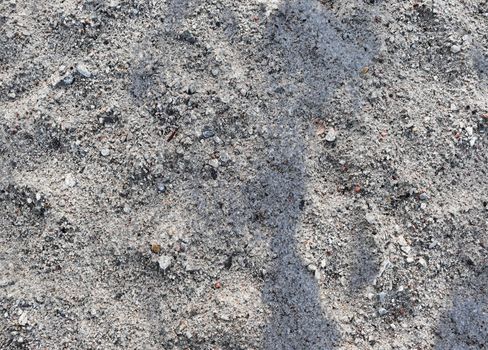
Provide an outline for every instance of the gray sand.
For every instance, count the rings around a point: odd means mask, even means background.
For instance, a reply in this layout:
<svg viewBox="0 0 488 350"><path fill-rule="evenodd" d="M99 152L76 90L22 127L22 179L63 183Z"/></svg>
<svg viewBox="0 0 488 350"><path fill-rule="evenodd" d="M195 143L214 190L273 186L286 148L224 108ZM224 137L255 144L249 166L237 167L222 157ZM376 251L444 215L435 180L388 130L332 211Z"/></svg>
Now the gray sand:
<svg viewBox="0 0 488 350"><path fill-rule="evenodd" d="M2 0L0 8L0 349L382 349L485 349L488 344L488 1L380 0L210 0Z"/></svg>

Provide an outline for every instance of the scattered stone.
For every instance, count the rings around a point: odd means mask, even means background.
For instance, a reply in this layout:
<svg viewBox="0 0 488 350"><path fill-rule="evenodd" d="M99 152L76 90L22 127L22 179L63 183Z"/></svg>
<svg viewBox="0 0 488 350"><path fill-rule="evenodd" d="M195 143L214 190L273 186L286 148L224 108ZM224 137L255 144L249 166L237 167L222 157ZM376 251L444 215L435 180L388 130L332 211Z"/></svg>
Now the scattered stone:
<svg viewBox="0 0 488 350"><path fill-rule="evenodd" d="M161 270L165 271L169 269L172 264L173 260L174 259L170 256L163 255L158 259L158 263Z"/></svg>
<svg viewBox="0 0 488 350"><path fill-rule="evenodd" d="M210 159L212 160L208 160L210 161L208 162L211 167L216 168L219 166L219 162L218 159Z"/></svg>
<svg viewBox="0 0 488 350"><path fill-rule="evenodd" d="M25 312L23 312L20 316L18 320L18 324L22 326L24 326L28 324L28 320L27 313Z"/></svg>
<svg viewBox="0 0 488 350"><path fill-rule="evenodd" d="M367 213L365 217L367 222L372 225L376 223L377 221L375 215L372 213Z"/></svg>
<svg viewBox="0 0 488 350"><path fill-rule="evenodd" d="M429 199L429 195L426 193L424 192L419 195L419 199L423 201L427 201Z"/></svg>
<svg viewBox="0 0 488 350"><path fill-rule="evenodd" d="M164 193L166 191L166 187L164 183L162 181L158 181L156 184L157 191L160 193Z"/></svg>
<svg viewBox="0 0 488 350"><path fill-rule="evenodd" d="M455 54L460 52L461 51L461 47L458 45L452 45L450 49L451 52Z"/></svg>
<svg viewBox="0 0 488 350"><path fill-rule="evenodd" d="M231 159L228 153L224 151L222 151L221 153L220 151L219 159L221 163L226 164L230 162L231 160Z"/></svg>
<svg viewBox="0 0 488 350"><path fill-rule="evenodd" d="M396 238L397 243L401 245L399 246L407 246L408 244L406 240L403 235L401 235Z"/></svg>
<svg viewBox="0 0 488 350"><path fill-rule="evenodd" d="M195 94L197 91L194 85L189 85L187 89L187 93L191 95Z"/></svg>
<svg viewBox="0 0 488 350"><path fill-rule="evenodd" d="M213 138L211 137L215 136L215 132L208 127L205 127L202 132L202 136L204 139Z"/></svg>
<svg viewBox="0 0 488 350"><path fill-rule="evenodd" d="M161 251L161 245L157 243L151 243L150 248L152 253L157 254L159 254Z"/></svg>
<svg viewBox="0 0 488 350"><path fill-rule="evenodd" d="M220 281L216 281L214 285L215 290L216 289L218 289L222 288L222 285Z"/></svg>
<svg viewBox="0 0 488 350"><path fill-rule="evenodd" d="M316 132L315 130L317 136L320 136L326 133L327 129L326 131L325 123L322 120L318 119L315 122L316 130Z"/></svg>
<svg viewBox="0 0 488 350"><path fill-rule="evenodd" d="M92 77L92 73L86 68L86 66L79 64L78 66L77 64L76 71L83 77L88 78Z"/></svg>
<svg viewBox="0 0 488 350"><path fill-rule="evenodd" d="M474 147L475 144L477 140L477 137L472 137L469 142L470 146L470 147Z"/></svg>
<svg viewBox="0 0 488 350"><path fill-rule="evenodd" d="M423 267L425 268L427 267L427 263L425 259L421 257L421 258L418 259L418 263Z"/></svg>
<svg viewBox="0 0 488 350"><path fill-rule="evenodd" d="M325 137L325 140L328 142L332 142L336 141L337 136L337 132L334 128L330 128L327 133Z"/></svg>
<svg viewBox="0 0 488 350"><path fill-rule="evenodd" d="M180 40L182 40L188 42L188 43L193 45L194 44L197 42L197 38L190 32L187 30L186 30L180 34Z"/></svg>
<svg viewBox="0 0 488 350"><path fill-rule="evenodd" d="M313 264L309 264L308 266L308 270L312 272L315 272L317 270L317 266Z"/></svg>
<svg viewBox="0 0 488 350"><path fill-rule="evenodd" d="M125 204L123 208L123 212L127 214L130 213L131 209L130 209L129 205Z"/></svg>
<svg viewBox="0 0 488 350"><path fill-rule="evenodd" d="M45 301L45 297L41 295L37 296L34 297L35 302L37 302L39 304L43 304Z"/></svg>
<svg viewBox="0 0 488 350"><path fill-rule="evenodd" d="M387 310L383 308L379 308L378 310L378 314L381 316L383 316L387 314L388 312Z"/></svg>
<svg viewBox="0 0 488 350"><path fill-rule="evenodd" d="M110 155L110 150L107 148L103 148L102 150L101 148L100 154L104 157L106 157Z"/></svg>
<svg viewBox="0 0 488 350"><path fill-rule="evenodd" d="M409 246L402 246L401 249L404 253L409 254L411 250L411 247Z"/></svg>
<svg viewBox="0 0 488 350"><path fill-rule="evenodd" d="M76 180L72 174L67 174L65 177L65 184L69 187L74 187L76 184Z"/></svg>
<svg viewBox="0 0 488 350"><path fill-rule="evenodd" d="M57 86L68 86L73 84L75 79L73 75L72 74L68 74L62 78L61 79L56 85Z"/></svg>
<svg viewBox="0 0 488 350"><path fill-rule="evenodd" d="M410 264L414 262L414 258L409 256L408 258L407 256L406 262Z"/></svg>
<svg viewBox="0 0 488 350"><path fill-rule="evenodd" d="M387 294L386 292L382 292L378 293L378 298L379 302L383 304L385 302Z"/></svg>

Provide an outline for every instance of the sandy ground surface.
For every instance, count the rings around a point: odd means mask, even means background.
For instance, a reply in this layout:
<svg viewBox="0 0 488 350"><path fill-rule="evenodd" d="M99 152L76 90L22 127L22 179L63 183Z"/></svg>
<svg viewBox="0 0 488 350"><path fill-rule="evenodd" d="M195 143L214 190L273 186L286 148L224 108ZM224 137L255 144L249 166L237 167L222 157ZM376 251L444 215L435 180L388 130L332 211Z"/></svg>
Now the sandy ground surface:
<svg viewBox="0 0 488 350"><path fill-rule="evenodd" d="M487 349L488 343L488 1L482 0L350 0L166 0L0 0L0 349Z"/></svg>

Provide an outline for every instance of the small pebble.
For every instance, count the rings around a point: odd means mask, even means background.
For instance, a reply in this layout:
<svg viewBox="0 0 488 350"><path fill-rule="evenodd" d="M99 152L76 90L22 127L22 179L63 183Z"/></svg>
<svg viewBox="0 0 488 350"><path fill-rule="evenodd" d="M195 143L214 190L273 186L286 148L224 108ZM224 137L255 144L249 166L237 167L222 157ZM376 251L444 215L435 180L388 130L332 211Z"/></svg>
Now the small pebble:
<svg viewBox="0 0 488 350"><path fill-rule="evenodd" d="M222 151L219 156L219 159L221 163L225 164L230 162L231 160L231 159L228 153L224 151Z"/></svg>
<svg viewBox="0 0 488 350"><path fill-rule="evenodd" d="M424 192L420 194L419 197L420 200L425 201L429 199L429 195L426 193Z"/></svg>
<svg viewBox="0 0 488 350"><path fill-rule="evenodd" d="M27 315L25 312L21 314L18 320L19 325L23 326L27 325L28 321Z"/></svg>
<svg viewBox="0 0 488 350"><path fill-rule="evenodd" d="M386 299L387 293L385 292L382 292L378 293L378 299L380 303L384 303Z"/></svg>
<svg viewBox="0 0 488 350"><path fill-rule="evenodd" d="M102 156L106 157L110 155L110 150L107 148L103 148L100 152Z"/></svg>
<svg viewBox="0 0 488 350"><path fill-rule="evenodd" d="M155 254L159 254L161 251L161 245L157 243L151 243L151 252Z"/></svg>
<svg viewBox="0 0 488 350"><path fill-rule="evenodd" d="M62 79L60 83L63 85L67 86L73 84L74 80L74 79L73 75L69 74L62 78Z"/></svg>
<svg viewBox="0 0 488 350"><path fill-rule="evenodd" d="M334 142L336 140L337 136L337 132L334 128L330 128L327 133L325 137L325 140L329 142Z"/></svg>
<svg viewBox="0 0 488 350"><path fill-rule="evenodd" d="M65 184L69 187L74 187L76 184L76 180L73 176L72 174L67 174L65 178Z"/></svg>
<svg viewBox="0 0 488 350"><path fill-rule="evenodd" d="M211 138L211 137L215 136L215 132L209 128L204 128L204 130L202 132L202 137L205 139Z"/></svg>
<svg viewBox="0 0 488 350"><path fill-rule="evenodd" d="M90 78L92 75L92 74L85 66L80 64L81 65L77 65L76 70L80 75L86 78Z"/></svg>
<svg viewBox="0 0 488 350"><path fill-rule="evenodd" d="M156 187L158 192L160 193L164 193L166 191L166 187L164 183L162 182L157 182Z"/></svg>
<svg viewBox="0 0 488 350"><path fill-rule="evenodd" d="M378 314L381 316L383 316L387 314L388 312L387 310L383 308L379 308L378 310Z"/></svg>
<svg viewBox="0 0 488 350"><path fill-rule="evenodd" d="M187 93L191 95L196 93L196 89L194 85L189 85L187 89Z"/></svg>
<svg viewBox="0 0 488 350"><path fill-rule="evenodd" d="M396 239L399 245L400 244L402 246L407 246L408 244L406 240L403 235L401 235L396 238Z"/></svg>
<svg viewBox="0 0 488 350"><path fill-rule="evenodd" d="M402 246L401 249L404 253L409 254L411 250L411 247L409 246Z"/></svg>
<svg viewBox="0 0 488 350"><path fill-rule="evenodd" d="M219 163L218 159L210 159L212 160L208 160L210 161L208 162L210 166L214 168L218 168L219 164Z"/></svg>
<svg viewBox="0 0 488 350"><path fill-rule="evenodd" d="M168 270L169 268L172 264L173 258L169 256L163 255L158 260L159 267L164 271Z"/></svg>
<svg viewBox="0 0 488 350"><path fill-rule="evenodd" d="M365 217L367 222L370 224L374 224L376 223L376 219L375 215L371 213L367 213Z"/></svg>
<svg viewBox="0 0 488 350"><path fill-rule="evenodd" d="M461 47L458 45L452 45L450 49L451 52L454 53L459 53L461 51Z"/></svg>

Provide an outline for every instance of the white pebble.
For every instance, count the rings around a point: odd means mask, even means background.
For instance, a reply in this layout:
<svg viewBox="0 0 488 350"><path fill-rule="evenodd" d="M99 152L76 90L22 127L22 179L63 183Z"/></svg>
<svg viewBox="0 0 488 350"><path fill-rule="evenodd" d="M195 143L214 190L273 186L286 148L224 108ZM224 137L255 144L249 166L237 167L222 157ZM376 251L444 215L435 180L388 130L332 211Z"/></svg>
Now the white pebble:
<svg viewBox="0 0 488 350"><path fill-rule="evenodd" d="M158 263L160 267L163 271L166 271L171 266L173 259L173 258L169 256L164 255L159 258Z"/></svg>
<svg viewBox="0 0 488 350"><path fill-rule="evenodd" d="M106 157L110 155L110 150L107 148L103 148L100 152L102 156Z"/></svg>
<svg viewBox="0 0 488 350"><path fill-rule="evenodd" d="M76 180L72 174L67 174L65 177L65 184L69 187L74 187L76 184Z"/></svg>
<svg viewBox="0 0 488 350"><path fill-rule="evenodd" d="M459 53L461 51L461 47L458 45L452 45L450 50L451 50L452 53Z"/></svg>
<svg viewBox="0 0 488 350"><path fill-rule="evenodd" d="M336 140L337 136L337 132L334 128L330 128L327 133L325 137L325 140L329 142L334 142Z"/></svg>

